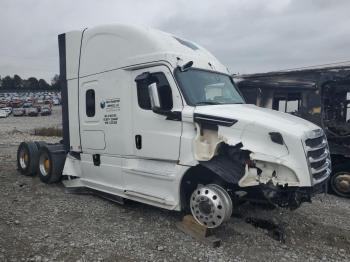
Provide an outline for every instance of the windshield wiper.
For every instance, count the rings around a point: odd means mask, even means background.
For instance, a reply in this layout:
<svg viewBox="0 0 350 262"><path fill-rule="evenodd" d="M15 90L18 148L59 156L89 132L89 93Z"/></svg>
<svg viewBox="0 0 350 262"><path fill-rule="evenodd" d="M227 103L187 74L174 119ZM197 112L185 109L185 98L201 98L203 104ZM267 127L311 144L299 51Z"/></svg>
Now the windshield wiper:
<svg viewBox="0 0 350 262"><path fill-rule="evenodd" d="M194 104L197 106L198 105L217 105L222 103L211 101L201 101Z"/></svg>

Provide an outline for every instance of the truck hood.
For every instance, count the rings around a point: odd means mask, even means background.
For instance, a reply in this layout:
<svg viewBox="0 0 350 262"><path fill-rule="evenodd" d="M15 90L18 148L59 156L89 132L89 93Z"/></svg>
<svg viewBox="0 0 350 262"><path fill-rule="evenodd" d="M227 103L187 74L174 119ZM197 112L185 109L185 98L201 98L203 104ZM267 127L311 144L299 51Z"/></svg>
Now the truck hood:
<svg viewBox="0 0 350 262"><path fill-rule="evenodd" d="M275 131L281 131L284 133L289 133L293 135L303 135L312 130L319 129L321 128L312 123L296 116L289 114L248 104L232 104L228 105L219 105L197 106L194 111L195 114L200 114L219 117L234 119L238 121L233 128L244 129L246 125L254 123L258 126L262 126Z"/></svg>

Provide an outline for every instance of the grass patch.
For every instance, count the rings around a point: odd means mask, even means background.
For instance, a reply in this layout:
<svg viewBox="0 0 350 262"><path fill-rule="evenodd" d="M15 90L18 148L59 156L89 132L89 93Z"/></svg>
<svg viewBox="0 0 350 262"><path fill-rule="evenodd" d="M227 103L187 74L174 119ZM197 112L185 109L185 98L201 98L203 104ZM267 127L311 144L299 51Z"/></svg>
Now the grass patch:
<svg viewBox="0 0 350 262"><path fill-rule="evenodd" d="M34 135L39 136L45 136L52 137L50 136L58 137L62 137L62 130L63 129L54 127L50 127L48 128L40 128L34 129Z"/></svg>

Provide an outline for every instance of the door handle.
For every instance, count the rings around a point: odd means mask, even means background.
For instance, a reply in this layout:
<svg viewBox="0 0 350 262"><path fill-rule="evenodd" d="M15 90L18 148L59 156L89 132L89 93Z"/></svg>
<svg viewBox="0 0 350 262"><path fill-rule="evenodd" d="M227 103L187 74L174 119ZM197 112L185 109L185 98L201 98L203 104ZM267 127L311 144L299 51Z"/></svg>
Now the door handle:
<svg viewBox="0 0 350 262"><path fill-rule="evenodd" d="M137 149L140 150L142 147L142 139L141 135L136 135L135 138L135 144Z"/></svg>
<svg viewBox="0 0 350 262"><path fill-rule="evenodd" d="M95 166L100 166L101 162L100 158L100 154L93 154L93 162Z"/></svg>

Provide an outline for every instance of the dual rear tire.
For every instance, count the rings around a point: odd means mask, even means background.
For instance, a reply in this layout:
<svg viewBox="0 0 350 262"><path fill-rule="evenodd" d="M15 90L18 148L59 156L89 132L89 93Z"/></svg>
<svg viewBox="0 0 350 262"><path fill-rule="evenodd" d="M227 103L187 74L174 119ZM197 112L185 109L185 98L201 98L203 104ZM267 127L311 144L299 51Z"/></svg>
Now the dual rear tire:
<svg viewBox="0 0 350 262"><path fill-rule="evenodd" d="M22 142L19 146L17 152L17 167L21 174L28 176L33 176L36 174L38 166L38 158L39 154L37 145L33 142Z"/></svg>
<svg viewBox="0 0 350 262"><path fill-rule="evenodd" d="M29 176L33 176L38 174L41 181L48 184L57 182L61 180L65 159L66 154L61 144L49 145L41 141L35 142L22 142L19 146L17 153L17 164L19 172L24 175Z"/></svg>

